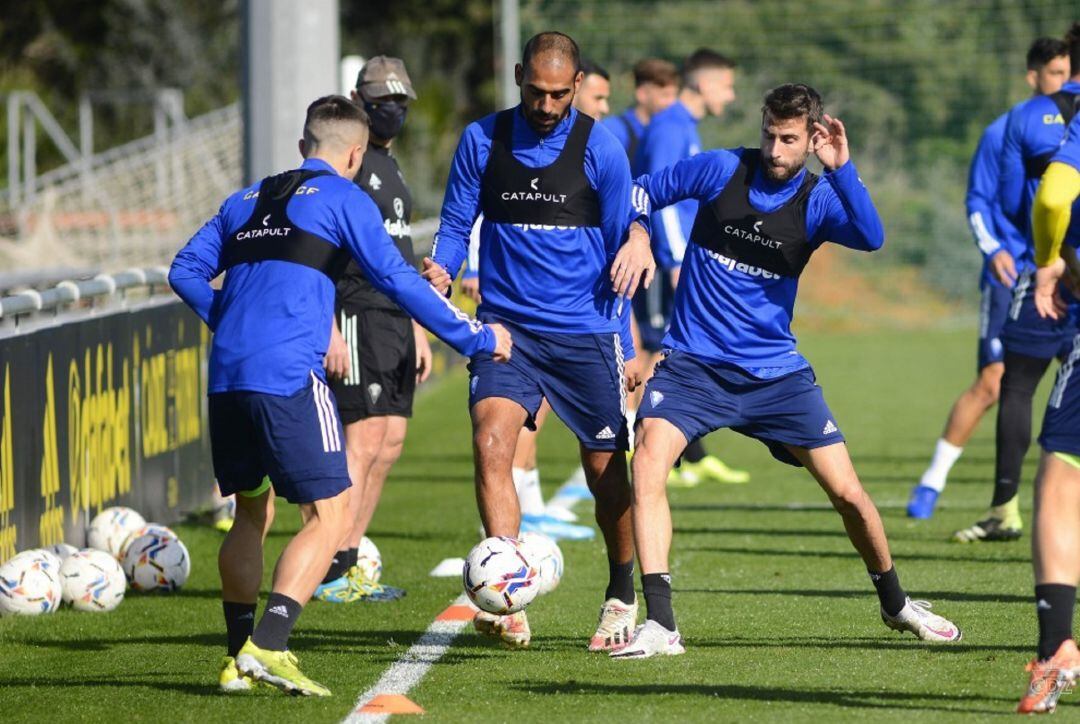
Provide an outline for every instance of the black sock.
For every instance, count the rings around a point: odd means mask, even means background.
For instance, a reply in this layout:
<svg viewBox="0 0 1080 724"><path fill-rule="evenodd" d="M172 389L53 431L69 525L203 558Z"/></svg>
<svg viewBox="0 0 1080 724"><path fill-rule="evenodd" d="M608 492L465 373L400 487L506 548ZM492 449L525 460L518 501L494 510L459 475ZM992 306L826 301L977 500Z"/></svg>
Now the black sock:
<svg viewBox="0 0 1080 724"><path fill-rule="evenodd" d="M902 610L906 603L906 595L900 584L894 566L887 571L883 573L868 572L875 587L883 610L890 616L895 616Z"/></svg>
<svg viewBox="0 0 1080 724"><path fill-rule="evenodd" d="M996 427L995 483L991 506L1004 505L1017 495L1021 479L1023 460L1031 443L1032 425L1032 402L1035 391L1051 360L1012 353L1005 353L1005 372L1002 380Z"/></svg>
<svg viewBox="0 0 1080 724"><path fill-rule="evenodd" d="M248 638L253 634L256 603L239 603L223 601L223 609L226 627L227 639L227 656L235 657Z"/></svg>
<svg viewBox="0 0 1080 724"><path fill-rule="evenodd" d="M633 559L625 563L619 563L609 558L609 583L605 593L605 599L615 598L628 605L633 604L635 597L633 578L634 568Z"/></svg>
<svg viewBox="0 0 1080 724"><path fill-rule="evenodd" d="M277 651L286 650L289 637L294 626L303 608L301 604L287 596L277 593L270 593L263 615L253 633L252 638L253 643L260 648Z"/></svg>
<svg viewBox="0 0 1080 724"><path fill-rule="evenodd" d="M1064 641L1072 637L1072 622L1077 590L1076 586L1069 586L1061 584L1043 584L1034 586L1039 629L1039 643L1038 658L1042 661L1053 656Z"/></svg>
<svg viewBox="0 0 1080 724"><path fill-rule="evenodd" d="M688 462L693 463L697 463L705 457L707 453L700 439L695 439L688 444L684 450L682 458Z"/></svg>
<svg viewBox="0 0 1080 724"><path fill-rule="evenodd" d="M340 550L335 553L334 557L322 582L324 584L335 580L345 575L352 566L356 565L357 559L357 549L351 547L348 549Z"/></svg>
<svg viewBox="0 0 1080 724"><path fill-rule="evenodd" d="M652 574L642 574L642 583L647 612L647 618L655 621L670 631L675 631L676 627L672 605L671 578L669 573L656 573Z"/></svg>

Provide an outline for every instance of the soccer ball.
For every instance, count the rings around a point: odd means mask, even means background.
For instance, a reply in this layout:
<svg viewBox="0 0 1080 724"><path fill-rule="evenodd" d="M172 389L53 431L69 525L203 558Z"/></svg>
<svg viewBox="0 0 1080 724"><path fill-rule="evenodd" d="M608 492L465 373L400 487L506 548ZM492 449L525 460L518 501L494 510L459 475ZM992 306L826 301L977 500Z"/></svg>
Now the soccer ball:
<svg viewBox="0 0 1080 724"><path fill-rule="evenodd" d="M142 516L130 508L119 506L105 509L92 520L87 531L87 547L105 551L116 557L120 556L122 546L130 533L146 524Z"/></svg>
<svg viewBox="0 0 1080 724"><path fill-rule="evenodd" d="M560 582L564 566L563 556L555 540L546 535L536 532L524 532L520 537L522 549L535 568L539 569L540 575L540 582L539 595L544 595L554 590Z"/></svg>
<svg viewBox="0 0 1080 724"><path fill-rule="evenodd" d="M36 615L54 612L61 603L61 586L59 576L59 559L53 554L41 549L35 549L18 554L0 566L0 615Z"/></svg>
<svg viewBox="0 0 1080 724"><path fill-rule="evenodd" d="M69 603L77 610L91 612L107 612L117 607L123 599L127 584L125 576L119 562L107 552L93 549L86 549L70 555L60 567L60 577L63 601Z"/></svg>
<svg viewBox="0 0 1080 724"><path fill-rule="evenodd" d="M541 583L539 570L528 560L519 541L506 537L491 537L482 541L469 552L463 570L463 581L465 590L470 600L479 608L490 613L504 615L518 612L523 609L538 595Z"/></svg>
<svg viewBox="0 0 1080 724"><path fill-rule="evenodd" d="M132 587L139 591L163 591L170 592L178 589L184 585L190 573L190 557L184 544L176 537L151 533L136 538L128 547L123 562L123 569Z"/></svg>
<svg viewBox="0 0 1080 724"><path fill-rule="evenodd" d="M378 582L381 576L382 566L381 555L378 549L372 540L364 535L357 549L357 565L370 581Z"/></svg>
<svg viewBox="0 0 1080 724"><path fill-rule="evenodd" d="M58 543L43 549L57 556L61 563L71 555L79 551L79 549L74 546L64 543Z"/></svg>
<svg viewBox="0 0 1080 724"><path fill-rule="evenodd" d="M165 537L180 538L175 532L166 526L155 523L149 523L140 527L128 534L121 546L117 559L123 562L127 550L131 543L143 535L150 534L156 534Z"/></svg>

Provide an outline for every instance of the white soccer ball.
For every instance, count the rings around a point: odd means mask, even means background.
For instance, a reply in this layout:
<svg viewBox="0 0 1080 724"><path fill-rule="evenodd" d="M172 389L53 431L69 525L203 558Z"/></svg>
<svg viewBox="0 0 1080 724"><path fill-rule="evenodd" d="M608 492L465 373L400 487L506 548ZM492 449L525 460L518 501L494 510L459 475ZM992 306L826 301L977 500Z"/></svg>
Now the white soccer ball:
<svg viewBox="0 0 1080 724"><path fill-rule="evenodd" d="M87 543L88 547L108 552L115 557L119 557L122 546L130 533L146 524L144 518L133 509L121 506L106 508L92 520L87 531Z"/></svg>
<svg viewBox="0 0 1080 724"><path fill-rule="evenodd" d="M62 594L59 573L59 560L56 555L41 549L35 549L18 554L0 566L0 615L36 615L54 612L59 606Z"/></svg>
<svg viewBox="0 0 1080 724"><path fill-rule="evenodd" d="M519 541L506 537L491 537L482 541L469 552L463 570L463 584L468 597L479 608L490 613L504 615L518 612L526 607L538 595L541 581L539 571L526 556Z"/></svg>
<svg viewBox="0 0 1080 724"><path fill-rule="evenodd" d="M171 529L166 526L155 523L147 523L128 534L121 546L117 559L123 562L127 549L132 542L143 535L152 534L156 534L165 537L179 538L179 536Z"/></svg>
<svg viewBox="0 0 1080 724"><path fill-rule="evenodd" d="M93 549L86 549L70 555L60 567L60 577L64 602L70 603L75 610L91 612L106 612L115 609L124 598L127 582L123 571L119 562L107 552Z"/></svg>
<svg viewBox="0 0 1080 724"><path fill-rule="evenodd" d="M57 556L61 563L67 559L71 555L79 551L79 549L74 546L64 543L58 543L43 549Z"/></svg>
<svg viewBox="0 0 1080 724"><path fill-rule="evenodd" d="M537 532L524 532L519 539L526 556L540 573L540 584L539 595L544 595L554 590L558 585L562 577L564 565L563 555L555 540L548 536Z"/></svg>
<svg viewBox="0 0 1080 724"><path fill-rule="evenodd" d="M381 556L380 552L372 540L364 535L357 549L357 566L365 573L367 578L374 582L378 582L381 576L382 566Z"/></svg>
<svg viewBox="0 0 1080 724"><path fill-rule="evenodd" d="M184 585L190 573L190 559L187 549L178 538L152 533L137 537L128 547L123 562L123 569L133 589L140 591L159 591L170 592L178 589Z"/></svg>

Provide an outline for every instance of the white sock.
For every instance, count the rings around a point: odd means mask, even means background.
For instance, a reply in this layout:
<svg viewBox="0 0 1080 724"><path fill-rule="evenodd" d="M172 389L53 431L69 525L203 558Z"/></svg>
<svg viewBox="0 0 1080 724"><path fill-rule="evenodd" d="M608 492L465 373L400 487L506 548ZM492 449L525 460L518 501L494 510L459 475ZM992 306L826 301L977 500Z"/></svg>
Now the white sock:
<svg viewBox="0 0 1080 724"><path fill-rule="evenodd" d="M515 487L519 500L522 515L543 515L545 508L542 496L538 469L528 470L514 467L512 471Z"/></svg>
<svg viewBox="0 0 1080 724"><path fill-rule="evenodd" d="M634 427L635 427L637 408L627 408L626 413L628 428L629 449L633 451L634 445Z"/></svg>
<svg viewBox="0 0 1080 724"><path fill-rule="evenodd" d="M963 452L963 448L954 445L943 439L939 439L936 445L935 452L930 464L920 480L920 485L928 487L940 492L945 488L947 476L953 466Z"/></svg>

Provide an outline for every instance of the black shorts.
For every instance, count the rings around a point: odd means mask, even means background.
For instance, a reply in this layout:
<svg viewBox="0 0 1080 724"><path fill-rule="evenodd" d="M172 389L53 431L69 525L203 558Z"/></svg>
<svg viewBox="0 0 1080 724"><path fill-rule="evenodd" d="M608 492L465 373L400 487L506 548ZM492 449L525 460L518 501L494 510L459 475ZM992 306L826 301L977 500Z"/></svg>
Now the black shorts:
<svg viewBox="0 0 1080 724"><path fill-rule="evenodd" d="M333 380L330 384L335 396L342 423L346 425L369 417L390 416L411 417L416 383L416 352L411 318L399 312L376 309L337 308L337 321L350 352L350 373L346 378Z"/></svg>

